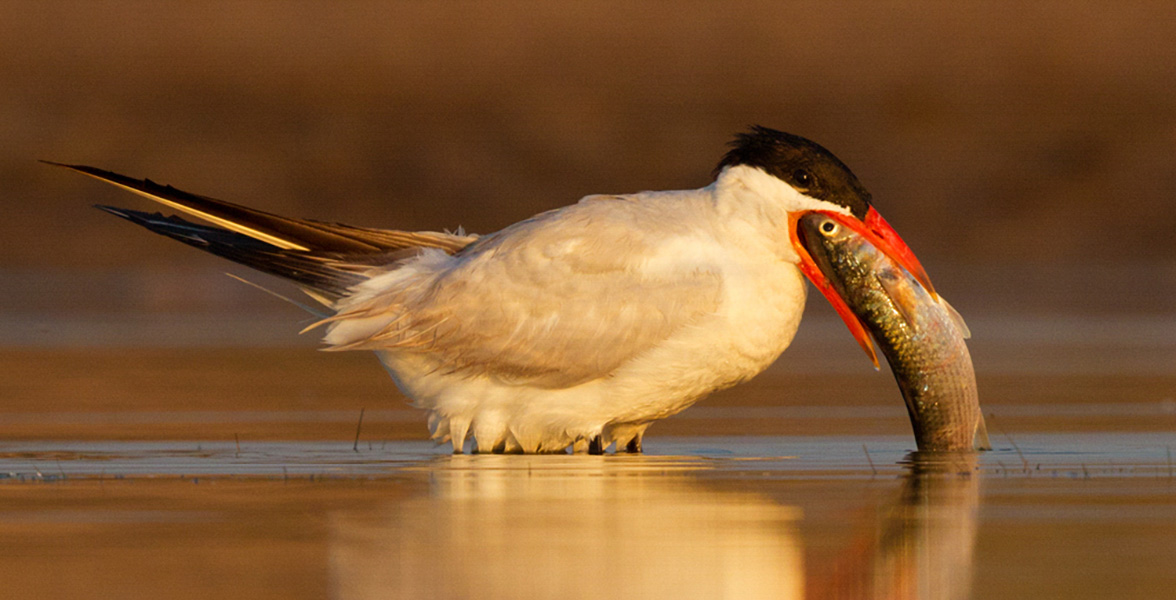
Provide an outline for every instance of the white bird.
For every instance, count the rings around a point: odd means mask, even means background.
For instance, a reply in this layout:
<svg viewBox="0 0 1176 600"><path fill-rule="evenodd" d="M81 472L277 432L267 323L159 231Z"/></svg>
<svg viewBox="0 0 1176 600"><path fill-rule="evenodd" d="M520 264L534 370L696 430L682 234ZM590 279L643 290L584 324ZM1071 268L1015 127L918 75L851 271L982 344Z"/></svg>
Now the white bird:
<svg viewBox="0 0 1176 600"><path fill-rule="evenodd" d="M800 322L806 297L805 275L829 298L871 357L869 337L809 258L798 240L796 220L814 210L838 215L926 283L926 275L908 247L872 207L869 193L843 163L814 141L757 126L734 140L709 186L694 190L589 196L572 205L545 212L486 236L364 228L282 217L85 166L61 165L126 189L213 224L209 227L156 213L99 207L151 230L256 269L291 280L321 304L327 350L374 350L404 394L427 413L432 438L462 453L470 436L476 452L602 452L615 442L618 450L641 452L643 434L652 422L682 411L710 393L743 382L764 370L788 347Z"/></svg>

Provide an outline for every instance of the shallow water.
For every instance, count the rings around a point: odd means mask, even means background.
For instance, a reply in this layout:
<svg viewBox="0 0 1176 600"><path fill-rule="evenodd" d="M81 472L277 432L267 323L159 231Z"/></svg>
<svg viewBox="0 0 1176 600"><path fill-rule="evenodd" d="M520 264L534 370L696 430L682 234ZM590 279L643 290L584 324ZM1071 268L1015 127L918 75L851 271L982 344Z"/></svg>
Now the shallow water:
<svg viewBox="0 0 1176 600"><path fill-rule="evenodd" d="M428 442L279 442L171 441L9 442L0 444L0 535L6 541L0 557L6 588L20 597L136 597L541 598L554 597L841 598L1168 598L1176 587L1176 476L1166 454L1171 435L1068 433L993 439L998 450L979 456L909 456L910 440L900 436L654 438L645 456L453 456Z"/></svg>
<svg viewBox="0 0 1176 600"><path fill-rule="evenodd" d="M888 374L872 372L837 323L810 323L782 360L767 373L649 429L643 456L455 456L427 441L423 414L405 405L372 357L361 353L324 355L303 348L101 344L76 348L14 344L0 351L0 568L6 598L236 598L1176 598L1176 366L1176 339L1161 321L1097 338L1056 336L1050 324L993 326L972 346L994 451L975 456L917 456L901 398Z"/></svg>

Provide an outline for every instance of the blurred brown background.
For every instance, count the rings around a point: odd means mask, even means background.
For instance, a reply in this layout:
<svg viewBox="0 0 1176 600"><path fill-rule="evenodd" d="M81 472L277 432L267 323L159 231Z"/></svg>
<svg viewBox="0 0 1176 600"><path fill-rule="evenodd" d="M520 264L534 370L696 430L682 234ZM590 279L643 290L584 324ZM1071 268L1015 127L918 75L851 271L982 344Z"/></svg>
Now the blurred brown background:
<svg viewBox="0 0 1176 600"><path fill-rule="evenodd" d="M917 252L939 285L964 313L1176 313L1176 4L1165 0L1130 2L573 2L122 2L1 2L0 23L0 313L15 323L30 315L129 315L143 312L299 314L221 275L226 264L89 208L94 202L153 209L145 200L34 161L41 159L88 164L285 214L373 226L488 232L587 194L703 186L733 133L755 122L816 139L849 164L874 194L877 206Z"/></svg>

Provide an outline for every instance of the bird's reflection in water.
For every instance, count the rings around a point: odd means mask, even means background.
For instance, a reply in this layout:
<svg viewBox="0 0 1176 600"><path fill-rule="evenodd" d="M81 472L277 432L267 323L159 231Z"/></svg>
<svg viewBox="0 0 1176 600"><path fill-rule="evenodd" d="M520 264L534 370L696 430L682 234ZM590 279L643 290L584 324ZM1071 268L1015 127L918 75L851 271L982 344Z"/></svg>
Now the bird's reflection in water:
<svg viewBox="0 0 1176 600"><path fill-rule="evenodd" d="M961 598L967 595L978 488L966 461L932 461L912 457L897 501L879 509L879 520L866 525L857 551L843 553L833 581L811 581L806 589L803 547L798 528L800 509L779 504L764 494L721 488L713 477L697 477L714 464L700 459L663 457L458 456L441 458L423 468L432 485L431 495L390 503L380 510L335 513L332 517L331 572L337 598L783 598Z"/></svg>
<svg viewBox="0 0 1176 600"><path fill-rule="evenodd" d="M690 472L707 468L703 461L691 459L566 456L457 456L438 461L429 466L434 495L389 505L386 511L337 515L333 518L332 573L339 598L759 598L802 598L802 555L794 525L799 512L755 493L718 491L697 481Z"/></svg>

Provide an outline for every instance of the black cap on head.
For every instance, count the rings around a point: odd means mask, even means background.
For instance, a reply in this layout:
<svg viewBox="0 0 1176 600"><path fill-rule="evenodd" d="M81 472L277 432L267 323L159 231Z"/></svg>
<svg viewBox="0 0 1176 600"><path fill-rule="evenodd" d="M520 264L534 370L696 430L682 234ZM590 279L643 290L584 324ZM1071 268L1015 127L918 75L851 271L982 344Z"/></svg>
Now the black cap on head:
<svg viewBox="0 0 1176 600"><path fill-rule="evenodd" d="M750 132L739 134L731 144L732 148L719 163L716 173L729 166L743 165L759 168L768 174L778 178L809 196L834 203L849 209L852 214L860 219L864 218L871 205L871 195L846 165L819 144L805 138L760 126L753 126Z"/></svg>

